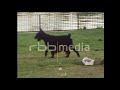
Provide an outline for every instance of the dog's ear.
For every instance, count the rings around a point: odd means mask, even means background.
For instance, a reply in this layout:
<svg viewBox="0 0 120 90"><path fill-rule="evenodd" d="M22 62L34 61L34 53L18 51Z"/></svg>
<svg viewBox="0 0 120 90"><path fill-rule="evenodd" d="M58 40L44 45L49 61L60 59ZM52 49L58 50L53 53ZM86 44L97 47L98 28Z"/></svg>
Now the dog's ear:
<svg viewBox="0 0 120 90"><path fill-rule="evenodd" d="M41 31L42 31L41 27L40 30Z"/></svg>

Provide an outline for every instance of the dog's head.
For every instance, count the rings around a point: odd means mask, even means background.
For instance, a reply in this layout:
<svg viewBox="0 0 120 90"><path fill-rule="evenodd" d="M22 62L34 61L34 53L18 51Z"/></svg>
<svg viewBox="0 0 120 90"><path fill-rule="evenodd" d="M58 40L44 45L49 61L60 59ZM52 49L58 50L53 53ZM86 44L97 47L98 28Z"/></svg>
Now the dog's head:
<svg viewBox="0 0 120 90"><path fill-rule="evenodd" d="M43 39L43 35L44 33L40 28L40 31L36 33L35 37L33 37L39 41Z"/></svg>

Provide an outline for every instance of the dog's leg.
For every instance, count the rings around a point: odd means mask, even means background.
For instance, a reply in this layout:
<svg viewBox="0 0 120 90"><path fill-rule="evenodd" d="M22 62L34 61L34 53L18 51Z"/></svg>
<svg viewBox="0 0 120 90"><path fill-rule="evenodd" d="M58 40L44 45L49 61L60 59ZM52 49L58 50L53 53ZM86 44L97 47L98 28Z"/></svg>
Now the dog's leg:
<svg viewBox="0 0 120 90"><path fill-rule="evenodd" d="M73 52L74 50L79 58L80 57L80 53L79 55L78 51L75 50L75 48L73 48Z"/></svg>
<svg viewBox="0 0 120 90"><path fill-rule="evenodd" d="M51 58L55 58L54 57L55 52L53 51L51 51L51 56L52 54Z"/></svg>
<svg viewBox="0 0 120 90"><path fill-rule="evenodd" d="M45 54L45 58L47 56L48 50L46 48Z"/></svg>
<svg viewBox="0 0 120 90"><path fill-rule="evenodd" d="M69 57L70 53L69 49L68 51L65 51L67 55L65 56L68 57Z"/></svg>

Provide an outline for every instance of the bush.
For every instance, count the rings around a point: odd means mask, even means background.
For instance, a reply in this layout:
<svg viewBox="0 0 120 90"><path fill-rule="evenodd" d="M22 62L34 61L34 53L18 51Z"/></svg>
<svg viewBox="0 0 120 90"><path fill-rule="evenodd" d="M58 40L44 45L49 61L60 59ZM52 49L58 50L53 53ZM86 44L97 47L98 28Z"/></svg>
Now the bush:
<svg viewBox="0 0 120 90"><path fill-rule="evenodd" d="M98 39L98 41L102 41L102 39Z"/></svg>
<svg viewBox="0 0 120 90"><path fill-rule="evenodd" d="M95 29L103 29L103 27L98 27Z"/></svg>
<svg viewBox="0 0 120 90"><path fill-rule="evenodd" d="M83 29L86 29L86 27L83 27Z"/></svg>

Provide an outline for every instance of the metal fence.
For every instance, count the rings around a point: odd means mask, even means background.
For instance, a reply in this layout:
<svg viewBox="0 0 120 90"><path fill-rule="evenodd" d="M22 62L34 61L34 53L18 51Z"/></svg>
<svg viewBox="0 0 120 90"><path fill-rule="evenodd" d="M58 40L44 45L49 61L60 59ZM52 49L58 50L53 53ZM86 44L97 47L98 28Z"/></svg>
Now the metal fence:
<svg viewBox="0 0 120 90"><path fill-rule="evenodd" d="M84 28L89 29L100 28L104 28L104 13L102 12L18 12L17 15L17 31L39 31L39 27L40 27L44 30L67 30L82 29Z"/></svg>

